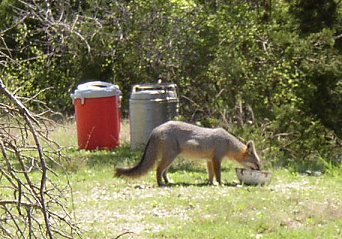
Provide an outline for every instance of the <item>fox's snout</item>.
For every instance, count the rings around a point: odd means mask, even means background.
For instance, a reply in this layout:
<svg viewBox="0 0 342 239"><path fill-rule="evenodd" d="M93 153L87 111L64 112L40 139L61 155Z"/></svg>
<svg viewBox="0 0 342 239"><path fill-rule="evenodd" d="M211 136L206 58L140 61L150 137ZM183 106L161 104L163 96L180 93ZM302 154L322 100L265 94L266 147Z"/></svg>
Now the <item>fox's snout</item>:
<svg viewBox="0 0 342 239"><path fill-rule="evenodd" d="M243 164L242 162L243 166L245 166L247 168L254 170L261 170L261 166L259 162L254 163L250 162L244 162Z"/></svg>
<svg viewBox="0 0 342 239"><path fill-rule="evenodd" d="M250 169L256 170L260 170L261 168L260 160L256 152L255 147L253 141L249 141L247 144L246 156L243 163L242 164L246 167Z"/></svg>
<svg viewBox="0 0 342 239"><path fill-rule="evenodd" d="M256 170L260 170L261 168L260 163L255 163L255 167L252 169Z"/></svg>
<svg viewBox="0 0 342 239"><path fill-rule="evenodd" d="M261 170L261 166L260 161L257 155L256 158L253 160L254 161L250 163L250 168L254 170Z"/></svg>

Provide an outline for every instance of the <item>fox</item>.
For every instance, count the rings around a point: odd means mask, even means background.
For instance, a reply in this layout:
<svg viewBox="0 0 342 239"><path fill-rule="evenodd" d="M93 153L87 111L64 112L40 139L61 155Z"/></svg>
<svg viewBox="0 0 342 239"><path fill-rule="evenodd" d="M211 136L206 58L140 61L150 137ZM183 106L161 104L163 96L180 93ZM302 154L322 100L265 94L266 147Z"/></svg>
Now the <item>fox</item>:
<svg viewBox="0 0 342 239"><path fill-rule="evenodd" d="M173 182L168 178L168 169L179 154L185 158L198 158L207 160L207 168L210 185L222 185L221 174L221 162L226 158L234 160L249 169L260 170L261 166L260 160L255 148L254 142L251 140L244 144L239 139L222 128L207 128L180 121L169 121L160 125L153 129L147 142L143 154L139 163L130 168L116 168L115 176L122 177L134 178L142 176L149 172L157 162L156 173L156 177L158 186L164 186Z"/></svg>

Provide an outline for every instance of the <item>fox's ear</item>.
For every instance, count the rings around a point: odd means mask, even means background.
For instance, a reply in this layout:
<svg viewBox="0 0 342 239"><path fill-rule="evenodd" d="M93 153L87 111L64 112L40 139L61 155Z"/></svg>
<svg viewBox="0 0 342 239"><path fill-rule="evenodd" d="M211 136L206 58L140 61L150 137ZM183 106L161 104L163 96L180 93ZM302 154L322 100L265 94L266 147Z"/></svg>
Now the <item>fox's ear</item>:
<svg viewBox="0 0 342 239"><path fill-rule="evenodd" d="M247 147L247 151L251 153L255 151L254 143L251 139L250 141L248 141L246 145Z"/></svg>

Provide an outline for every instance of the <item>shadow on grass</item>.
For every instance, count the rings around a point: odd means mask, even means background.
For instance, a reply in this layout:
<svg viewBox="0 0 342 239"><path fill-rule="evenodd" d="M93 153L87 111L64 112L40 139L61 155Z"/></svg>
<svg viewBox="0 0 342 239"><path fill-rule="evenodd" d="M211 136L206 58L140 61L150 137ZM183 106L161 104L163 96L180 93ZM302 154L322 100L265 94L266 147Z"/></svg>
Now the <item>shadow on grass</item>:
<svg viewBox="0 0 342 239"><path fill-rule="evenodd" d="M233 182L225 183L221 185L213 185L208 182L198 183L185 183L179 182L181 183L171 183L165 186L166 187L199 187L236 187L240 184Z"/></svg>
<svg viewBox="0 0 342 239"><path fill-rule="evenodd" d="M117 148L115 150L109 151L101 150L103 151L94 151L91 153L91 157L88 158L88 164L90 167L99 166L106 166L110 165L115 166L122 166L132 165L138 162L139 161L142 154L142 152L138 150L132 150L129 146L125 145Z"/></svg>
<svg viewBox="0 0 342 239"><path fill-rule="evenodd" d="M49 161L49 166L53 169L59 169L61 165L63 170L76 172L83 169L95 167L109 167L120 165L132 165L139 161L142 153L139 151L131 150L129 146L124 145L112 150L81 150L74 148L69 148L64 150L61 154L62 156L55 161Z"/></svg>

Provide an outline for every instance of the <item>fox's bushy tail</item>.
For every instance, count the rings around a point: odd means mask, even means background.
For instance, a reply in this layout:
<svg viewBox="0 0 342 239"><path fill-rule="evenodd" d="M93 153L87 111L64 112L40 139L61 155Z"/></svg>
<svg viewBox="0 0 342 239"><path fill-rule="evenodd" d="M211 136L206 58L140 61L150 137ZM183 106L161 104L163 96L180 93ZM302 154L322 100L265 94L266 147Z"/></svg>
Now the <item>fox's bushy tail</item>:
<svg viewBox="0 0 342 239"><path fill-rule="evenodd" d="M152 134L147 143L142 157L139 163L135 166L131 168L116 168L116 171L115 176L120 177L122 176L127 177L132 177L130 178L139 177L145 175L148 171L152 169L154 165L157 160L158 154L158 146L154 145L155 141L155 140Z"/></svg>

